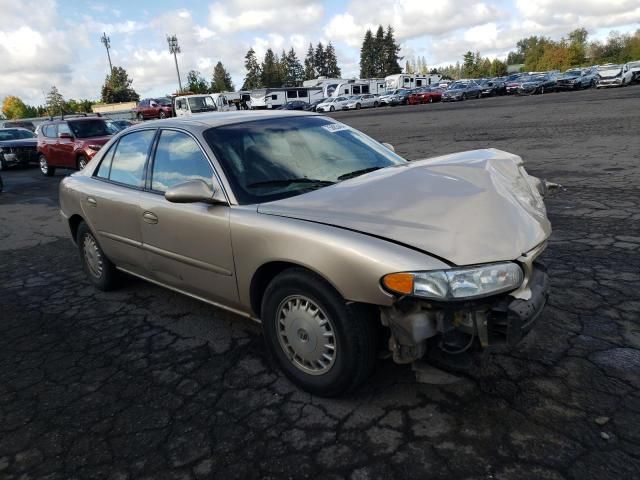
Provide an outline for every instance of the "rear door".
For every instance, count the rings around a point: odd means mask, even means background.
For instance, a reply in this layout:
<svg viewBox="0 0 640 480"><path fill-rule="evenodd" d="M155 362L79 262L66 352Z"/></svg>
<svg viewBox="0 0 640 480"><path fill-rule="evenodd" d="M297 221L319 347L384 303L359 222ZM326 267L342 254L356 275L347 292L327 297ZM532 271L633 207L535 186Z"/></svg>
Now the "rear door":
<svg viewBox="0 0 640 480"><path fill-rule="evenodd" d="M81 203L88 222L98 239L107 256L118 266L147 277L148 273L142 249L142 236L140 228L142 215L141 202L144 195L145 173L147 161L157 130L152 129L137 130L121 137L104 156L100 165L94 175L93 180L84 193Z"/></svg>
<svg viewBox="0 0 640 480"><path fill-rule="evenodd" d="M237 303L238 297L229 223L230 207L226 205L213 205L201 202L182 204L168 202L163 195L172 186L196 179L204 180L210 187L220 188L214 177L214 170L208 158L195 138L184 131L163 128L160 134L151 166L147 186L149 190L141 201L141 224L143 245L153 277L161 282L212 301L228 305Z"/></svg>

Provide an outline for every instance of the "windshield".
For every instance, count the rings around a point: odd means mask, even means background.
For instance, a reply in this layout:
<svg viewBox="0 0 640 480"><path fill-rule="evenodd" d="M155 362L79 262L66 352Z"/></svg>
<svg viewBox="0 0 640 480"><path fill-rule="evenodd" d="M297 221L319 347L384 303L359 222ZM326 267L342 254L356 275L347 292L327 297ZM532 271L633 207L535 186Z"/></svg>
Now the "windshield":
<svg viewBox="0 0 640 480"><path fill-rule="evenodd" d="M220 163L240 204L262 203L301 194L340 181L344 178L355 176L355 172L381 168L407 162L390 150L363 134L341 123L319 116L306 116L252 121L212 128L204 132L204 136Z"/></svg>
<svg viewBox="0 0 640 480"><path fill-rule="evenodd" d="M566 77L576 77L581 75L581 72L579 71L568 71L564 73L565 78Z"/></svg>
<svg viewBox="0 0 640 480"><path fill-rule="evenodd" d="M190 107L191 112L211 111L216 110L216 107L212 97L208 96L204 96L202 97L192 97L188 98L188 102Z"/></svg>
<svg viewBox="0 0 640 480"><path fill-rule="evenodd" d="M0 130L0 141L8 140L23 139L34 138L35 136L33 133L27 130L17 129L7 129L3 130Z"/></svg>
<svg viewBox="0 0 640 480"><path fill-rule="evenodd" d="M112 131L104 120L98 119L93 120L73 121L69 121L68 124L70 129L75 137L80 138L86 138L112 135Z"/></svg>
<svg viewBox="0 0 640 480"><path fill-rule="evenodd" d="M154 100L160 105L163 106L171 106L172 104L172 103L171 99L163 97L164 98L158 98Z"/></svg>

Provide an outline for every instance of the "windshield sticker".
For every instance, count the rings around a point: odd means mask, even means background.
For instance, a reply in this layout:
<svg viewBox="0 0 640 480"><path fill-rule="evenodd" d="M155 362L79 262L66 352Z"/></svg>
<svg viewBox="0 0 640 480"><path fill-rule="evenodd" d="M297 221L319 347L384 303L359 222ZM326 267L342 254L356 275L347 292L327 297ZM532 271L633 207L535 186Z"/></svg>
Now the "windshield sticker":
<svg viewBox="0 0 640 480"><path fill-rule="evenodd" d="M339 131L348 130L351 128L346 125L337 123L330 123L332 124L322 125L321 127L330 132L334 133Z"/></svg>

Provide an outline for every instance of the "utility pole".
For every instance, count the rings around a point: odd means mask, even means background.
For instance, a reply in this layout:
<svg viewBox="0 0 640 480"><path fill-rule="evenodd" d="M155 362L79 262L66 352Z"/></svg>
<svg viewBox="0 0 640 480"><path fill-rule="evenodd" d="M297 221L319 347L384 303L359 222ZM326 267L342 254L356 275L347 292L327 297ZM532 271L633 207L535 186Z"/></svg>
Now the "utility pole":
<svg viewBox="0 0 640 480"><path fill-rule="evenodd" d="M171 36L167 35L167 40L170 54L173 54L178 78L179 87L179 91L182 92L182 88L180 76L177 59L177 53L182 52L178 44L178 40L175 34Z"/></svg>
<svg viewBox="0 0 640 480"><path fill-rule="evenodd" d="M109 49L110 51L110 38L106 36L106 32L103 32L103 36L101 38L101 42L105 47L107 51L108 58L110 69L110 74L111 72L112 74L113 70Z"/></svg>

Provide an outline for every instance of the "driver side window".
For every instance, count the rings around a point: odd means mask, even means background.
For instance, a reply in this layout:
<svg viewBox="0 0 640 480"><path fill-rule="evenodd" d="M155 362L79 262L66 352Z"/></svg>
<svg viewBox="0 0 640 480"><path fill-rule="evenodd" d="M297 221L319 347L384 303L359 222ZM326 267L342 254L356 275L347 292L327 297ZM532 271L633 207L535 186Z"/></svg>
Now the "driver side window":
<svg viewBox="0 0 640 480"><path fill-rule="evenodd" d="M174 185L193 180L202 180L211 188L213 187L212 180L213 170L208 160L195 140L185 133L169 130L163 130L157 145L153 165L151 187L153 191L165 192Z"/></svg>

